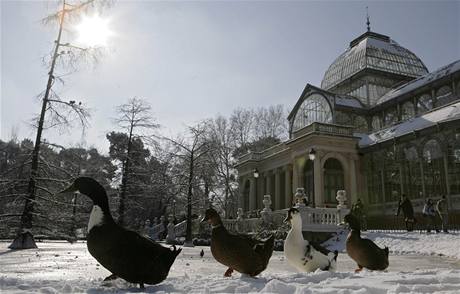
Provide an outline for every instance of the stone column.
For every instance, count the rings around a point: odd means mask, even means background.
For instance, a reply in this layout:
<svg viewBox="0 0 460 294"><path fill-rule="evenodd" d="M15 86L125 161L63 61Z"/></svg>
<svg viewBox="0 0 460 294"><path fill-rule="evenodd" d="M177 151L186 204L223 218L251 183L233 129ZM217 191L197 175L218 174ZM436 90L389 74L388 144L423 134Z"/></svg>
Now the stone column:
<svg viewBox="0 0 460 294"><path fill-rule="evenodd" d="M257 191L256 184L256 179L253 177L251 177L250 180L250 184L249 203L249 207L245 207L243 208L247 211L250 211L256 209L257 198L256 189Z"/></svg>
<svg viewBox="0 0 460 294"><path fill-rule="evenodd" d="M324 173L323 169L321 166L321 160L319 157L319 152L317 152L316 157L314 161L313 167L314 181L314 193L315 193L314 197L315 207L320 207L322 206L324 202L323 193L323 185L322 185ZM307 196L312 197L312 194Z"/></svg>
<svg viewBox="0 0 460 294"><path fill-rule="evenodd" d="M285 207L288 208L292 206L293 201L292 197L293 195L292 190L293 192L292 181L292 174L291 165L288 165L284 167L285 173L285 192L284 190L285 196Z"/></svg>
<svg viewBox="0 0 460 294"><path fill-rule="evenodd" d="M282 206L280 202L281 202L281 176L280 171L281 170L277 169L275 171L275 186L274 197L273 210L276 210L281 209Z"/></svg>

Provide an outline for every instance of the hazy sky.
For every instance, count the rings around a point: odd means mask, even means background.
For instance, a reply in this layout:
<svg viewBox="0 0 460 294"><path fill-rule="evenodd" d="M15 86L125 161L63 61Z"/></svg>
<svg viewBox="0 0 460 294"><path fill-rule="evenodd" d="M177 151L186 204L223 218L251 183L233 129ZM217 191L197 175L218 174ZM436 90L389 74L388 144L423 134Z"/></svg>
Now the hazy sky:
<svg viewBox="0 0 460 294"><path fill-rule="evenodd" d="M153 105L154 115L162 126L161 130L165 135L175 134L187 125L221 114L227 116L237 107L255 107L264 105L283 104L288 108L294 105L307 82L320 87L324 73L337 56L347 48L350 41L365 31L365 7L369 6L372 30L387 35L419 56L431 71L460 58L460 1L256 1L209 1L193 2L119 1L109 9L104 10L103 16L110 19L110 27L114 34L110 41L109 53L95 66L82 66L78 72L65 77L66 85L55 89L67 100L82 101L92 109L91 127L83 141L88 146L95 145L103 151L107 151L106 132L113 129L114 108L134 96L146 99ZM57 9L52 1L1 1L1 67L0 138L8 141L14 128L20 139L24 137L34 138L35 131L27 123L41 108L36 96L45 89L48 69L43 65L42 57L51 52L56 34L56 27L42 25L40 19ZM79 144L82 140L80 129L73 129L70 133L60 134L54 131L46 131L43 135L50 141L56 141L62 144Z"/></svg>

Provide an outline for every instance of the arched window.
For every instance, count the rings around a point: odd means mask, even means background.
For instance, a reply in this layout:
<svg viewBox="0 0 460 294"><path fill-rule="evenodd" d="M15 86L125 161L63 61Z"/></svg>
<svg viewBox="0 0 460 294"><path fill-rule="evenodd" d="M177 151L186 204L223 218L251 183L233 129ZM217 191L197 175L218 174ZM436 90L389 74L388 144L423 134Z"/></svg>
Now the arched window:
<svg viewBox="0 0 460 294"><path fill-rule="evenodd" d="M415 112L414 105L412 102L408 101L404 103L401 108L401 119L403 120L407 120L415 116Z"/></svg>
<svg viewBox="0 0 460 294"><path fill-rule="evenodd" d="M356 132L364 133L368 131L368 126L367 122L365 118L361 116L356 116L354 122L354 124Z"/></svg>
<svg viewBox="0 0 460 294"><path fill-rule="evenodd" d="M426 112L432 109L433 107L433 102L431 96L427 94L424 94L418 98L417 105L417 110L418 114L421 114Z"/></svg>
<svg viewBox="0 0 460 294"><path fill-rule="evenodd" d="M337 191L344 189L344 172L340 161L334 158L328 158L324 164L324 196L326 204L337 204L336 195Z"/></svg>
<svg viewBox="0 0 460 294"><path fill-rule="evenodd" d="M390 109L385 112L384 123L385 126L389 126L397 122L398 120L397 112L396 109Z"/></svg>
<svg viewBox="0 0 460 294"><path fill-rule="evenodd" d="M423 151L424 177L425 190L428 198L438 197L445 192L445 182L443 162L443 156L441 147L435 139L431 139L424 144Z"/></svg>
<svg viewBox="0 0 460 294"><path fill-rule="evenodd" d="M380 130L382 126L380 118L377 115L372 117L372 129L373 131Z"/></svg>
<svg viewBox="0 0 460 294"><path fill-rule="evenodd" d="M454 98L451 88L451 87L447 86L443 86L436 91L436 106L438 107L447 104L455 99Z"/></svg>
<svg viewBox="0 0 460 294"><path fill-rule="evenodd" d="M314 122L332 123L332 111L328 101L321 95L317 94L313 94L305 99L302 103L297 112L294 119L293 128L293 132L294 132Z"/></svg>

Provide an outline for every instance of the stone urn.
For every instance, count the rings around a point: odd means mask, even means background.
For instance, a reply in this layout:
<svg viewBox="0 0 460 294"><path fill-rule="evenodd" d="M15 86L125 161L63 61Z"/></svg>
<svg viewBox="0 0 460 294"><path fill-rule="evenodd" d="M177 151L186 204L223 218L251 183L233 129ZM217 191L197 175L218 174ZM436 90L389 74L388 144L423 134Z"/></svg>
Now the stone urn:
<svg viewBox="0 0 460 294"><path fill-rule="evenodd" d="M295 205L298 207L302 206L303 207L307 206L308 204L308 198L306 194L305 193L305 189L303 188L297 188L296 192L294 196L295 201Z"/></svg>
<svg viewBox="0 0 460 294"><path fill-rule="evenodd" d="M269 195L264 195L264 198L262 202L263 202L264 207L263 211L266 212L271 212L271 208L270 207L272 203L271 198L271 196Z"/></svg>
<svg viewBox="0 0 460 294"><path fill-rule="evenodd" d="M242 221L244 218L244 213L242 208L238 208L237 211L237 221Z"/></svg>
<svg viewBox="0 0 460 294"><path fill-rule="evenodd" d="M337 209L347 208L346 201L347 201L346 192L345 190L339 190L338 189L336 198L338 202Z"/></svg>
<svg viewBox="0 0 460 294"><path fill-rule="evenodd" d="M171 215L169 215L168 218L167 232L166 241L169 244L174 244L176 237L174 221L174 217Z"/></svg>

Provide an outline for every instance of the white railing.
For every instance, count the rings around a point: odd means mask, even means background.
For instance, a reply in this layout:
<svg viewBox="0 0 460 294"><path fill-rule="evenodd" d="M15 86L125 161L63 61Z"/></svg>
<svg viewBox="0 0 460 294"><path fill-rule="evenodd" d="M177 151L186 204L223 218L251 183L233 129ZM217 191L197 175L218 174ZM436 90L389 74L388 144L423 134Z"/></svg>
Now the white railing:
<svg viewBox="0 0 460 294"><path fill-rule="evenodd" d="M302 207L298 207L299 210L302 216L302 231L321 232L328 232L337 230L338 224L342 222L345 215L349 213L349 209L343 208L339 209L335 208L320 208Z"/></svg>
<svg viewBox="0 0 460 294"><path fill-rule="evenodd" d="M351 211L346 208L321 208L303 207L296 207L302 215L302 231L319 232L333 232L339 230L339 223L343 222L343 217ZM224 219L223 222L228 231L243 233L252 233L257 231L263 222L263 218L250 218L248 219L241 219L237 220L233 219ZM274 225L274 227L281 227L285 218L288 209L282 209L284 210L270 211L266 217L270 223Z"/></svg>

